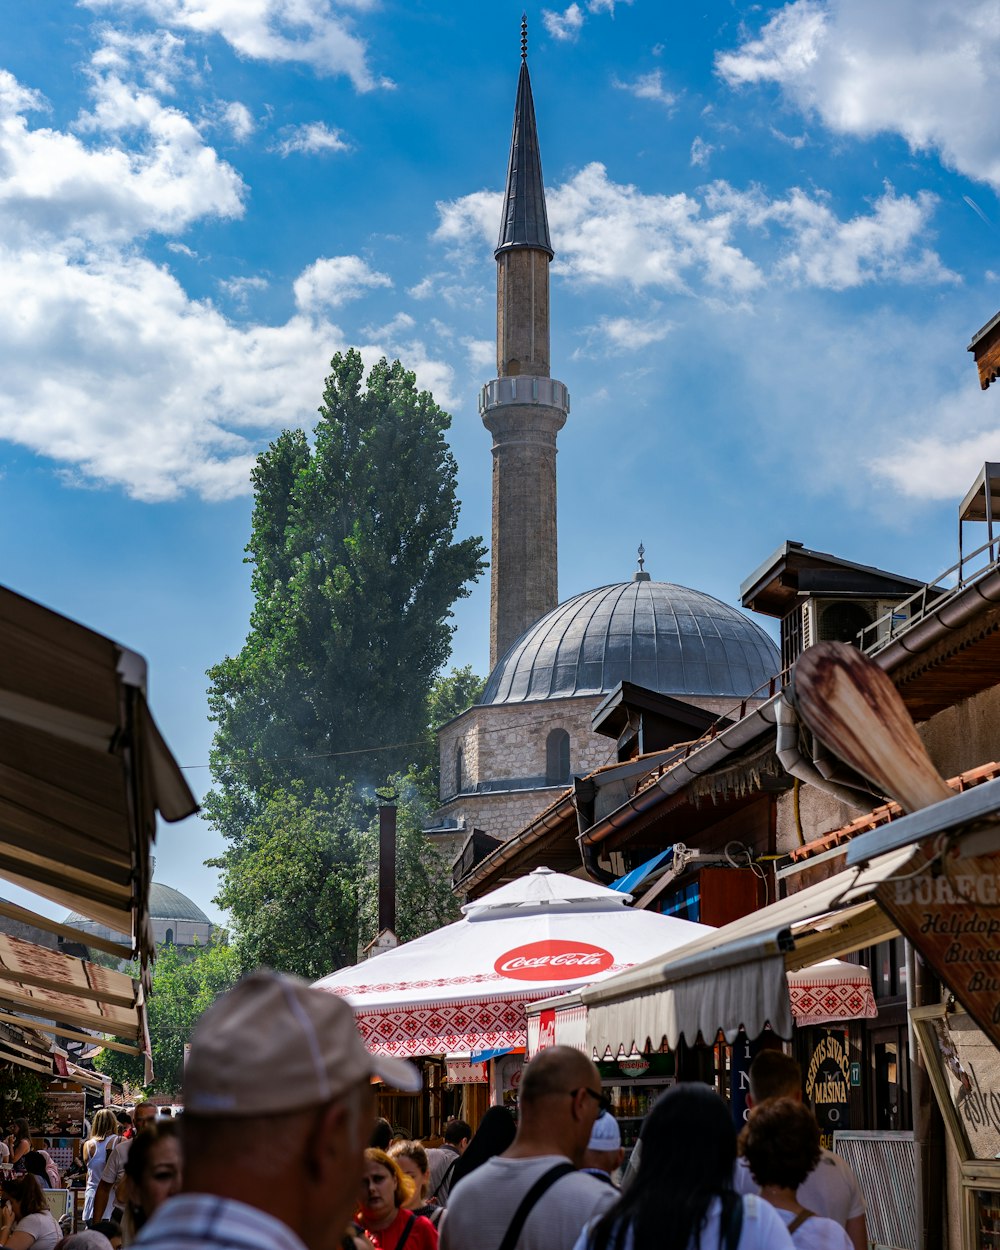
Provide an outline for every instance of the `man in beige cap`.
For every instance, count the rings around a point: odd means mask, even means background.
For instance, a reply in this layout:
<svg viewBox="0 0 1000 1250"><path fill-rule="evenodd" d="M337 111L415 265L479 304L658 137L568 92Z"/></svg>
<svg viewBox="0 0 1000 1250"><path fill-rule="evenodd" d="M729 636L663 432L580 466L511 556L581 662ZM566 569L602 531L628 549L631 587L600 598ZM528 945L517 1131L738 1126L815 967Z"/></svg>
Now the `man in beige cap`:
<svg viewBox="0 0 1000 1250"><path fill-rule="evenodd" d="M184 1162L184 1191L161 1207L134 1244L149 1250L304 1250L336 1250L356 1206L373 1114L372 1075L397 1088L416 1093L422 1081L413 1065L369 1054L357 1032L351 1009L343 999L274 972L258 971L245 979L208 1009L195 1030L184 1078L184 1114L181 1121Z"/></svg>

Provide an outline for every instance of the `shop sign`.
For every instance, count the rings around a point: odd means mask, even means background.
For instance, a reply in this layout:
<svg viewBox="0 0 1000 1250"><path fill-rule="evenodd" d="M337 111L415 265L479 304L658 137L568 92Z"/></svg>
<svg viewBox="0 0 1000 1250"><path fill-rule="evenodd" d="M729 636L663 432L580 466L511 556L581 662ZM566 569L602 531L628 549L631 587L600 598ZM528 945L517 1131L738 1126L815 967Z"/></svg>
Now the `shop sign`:
<svg viewBox="0 0 1000 1250"><path fill-rule="evenodd" d="M904 876L884 882L877 891L878 901L992 1042L1000 1047L1000 854L996 853L961 858L958 849L949 849L941 856L931 847L922 848L923 866L908 870Z"/></svg>
<svg viewBox="0 0 1000 1250"><path fill-rule="evenodd" d="M846 1031L827 1031L814 1047L807 1067L805 1083L806 1096L813 1108L820 1126L824 1146L831 1149L833 1132L848 1127L850 1072L850 1065Z"/></svg>
<svg viewBox="0 0 1000 1250"><path fill-rule="evenodd" d="M488 1080L486 1069L487 1065L483 1063L473 1064L469 1062L450 1060L446 1060L446 1076L449 1084L485 1084Z"/></svg>
<svg viewBox="0 0 1000 1250"><path fill-rule="evenodd" d="M555 939L549 939L523 945L506 952L497 958L493 967L499 975L513 979L531 981L585 981L611 968L614 962L614 956L603 948L586 943Z"/></svg>
<svg viewBox="0 0 1000 1250"><path fill-rule="evenodd" d="M749 1087L749 1069L757 1049L742 1029L733 1044L731 1058L730 1103L733 1119L737 1132L741 1130L749 1114L746 1100Z"/></svg>
<svg viewBox="0 0 1000 1250"><path fill-rule="evenodd" d="M85 1109L85 1095L81 1092L49 1092L44 1095L45 1099L45 1108L41 1125L31 1126L40 1130L40 1135L48 1137L83 1137Z"/></svg>
<svg viewBox="0 0 1000 1250"><path fill-rule="evenodd" d="M556 1045L556 1009L546 1009L540 1012L538 1043L537 1049L541 1050Z"/></svg>

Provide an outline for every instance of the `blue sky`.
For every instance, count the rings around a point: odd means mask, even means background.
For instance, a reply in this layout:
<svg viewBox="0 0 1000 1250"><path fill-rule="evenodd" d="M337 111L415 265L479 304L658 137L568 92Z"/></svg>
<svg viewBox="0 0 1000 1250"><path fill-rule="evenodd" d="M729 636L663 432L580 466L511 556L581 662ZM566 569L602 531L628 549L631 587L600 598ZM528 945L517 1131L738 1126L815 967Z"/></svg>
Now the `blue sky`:
<svg viewBox="0 0 1000 1250"><path fill-rule="evenodd" d="M372 0L8 0L0 56L0 524L3 582L121 640L149 657L152 707L182 764L204 765L209 746L204 669L242 644L250 608L243 554L249 523L248 471L254 456L281 427L312 422L330 355L354 344L371 360L398 355L453 415L464 533L489 534L490 447L475 408L478 387L494 374L494 246L516 82L521 4ZM984 459L1000 459L996 395L980 393L967 342L1000 306L1000 121L994 104L1000 29L997 0L796 0L788 4L581 1L529 11L531 68L556 260L552 268L553 373L570 387L573 411L559 441L560 594L629 577L641 538L651 574L737 601L739 582L785 538L926 579L955 559L956 504ZM208 826L194 820L161 831L157 873L214 914L215 874L201 863L221 848ZM486 671L488 648L488 582L457 608L454 660ZM195 789L208 785L207 769L191 767Z"/></svg>

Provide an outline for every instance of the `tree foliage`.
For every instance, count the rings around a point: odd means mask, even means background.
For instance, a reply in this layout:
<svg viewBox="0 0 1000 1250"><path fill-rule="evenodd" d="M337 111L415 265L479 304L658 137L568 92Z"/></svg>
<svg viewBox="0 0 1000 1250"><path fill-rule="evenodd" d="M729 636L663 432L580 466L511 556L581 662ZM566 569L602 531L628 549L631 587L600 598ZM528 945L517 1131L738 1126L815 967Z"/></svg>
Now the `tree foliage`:
<svg viewBox="0 0 1000 1250"><path fill-rule="evenodd" d="M198 1019L217 997L235 983L239 975L236 951L218 934L207 946L182 949L174 945L160 946L153 968L152 984L147 1006L154 1080L149 1087L150 1092L179 1094L182 1082L184 1048ZM143 1058L105 1048L95 1060L95 1066L120 1084L141 1087L145 1078Z"/></svg>
<svg viewBox="0 0 1000 1250"><path fill-rule="evenodd" d="M265 964L313 978L356 960L359 945L375 936L372 887L374 787L392 776L401 788L397 892L399 936L415 936L453 916L446 866L420 833L435 778L429 728L450 717L479 681L468 669L438 678L450 651L452 605L482 573L485 550L479 538L457 540L456 466L445 438L450 419L399 362L380 361L366 377L359 353L352 351L333 357L312 442L302 431L284 431L259 458L253 473L254 509L247 559L252 568L253 607L246 644L210 670L209 707L216 729L211 758L215 787L205 801L206 814L229 844L215 864L223 870L219 901L233 917L237 958L242 968Z"/></svg>
<svg viewBox="0 0 1000 1250"><path fill-rule="evenodd" d="M302 782L310 792L330 788L342 775L378 779L408 765L425 733L428 692L450 651L452 605L482 572L484 549L478 537L453 542L457 522L456 465L445 438L450 419L398 361L374 365L365 384L361 355L353 350L333 358L312 446L302 431L284 431L258 459L253 475L255 502L247 560L252 566L253 611L243 650L210 669L209 713L217 725L211 760L217 785L206 805L210 818L226 836L238 837L260 798Z"/></svg>

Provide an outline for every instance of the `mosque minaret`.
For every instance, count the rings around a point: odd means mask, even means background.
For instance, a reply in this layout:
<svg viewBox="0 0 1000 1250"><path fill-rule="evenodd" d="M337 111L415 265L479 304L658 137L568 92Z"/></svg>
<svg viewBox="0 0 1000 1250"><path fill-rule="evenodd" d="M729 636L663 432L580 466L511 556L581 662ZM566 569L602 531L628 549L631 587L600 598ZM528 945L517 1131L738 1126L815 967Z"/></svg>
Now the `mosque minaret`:
<svg viewBox="0 0 1000 1250"><path fill-rule="evenodd" d="M532 93L527 65L526 26L522 21L522 52L502 217L495 255L497 266L497 377L482 387L479 412L493 439L490 659L491 669L526 629L558 604L556 489L556 439L570 408L566 385L550 377L549 265L554 255L550 240Z"/></svg>

